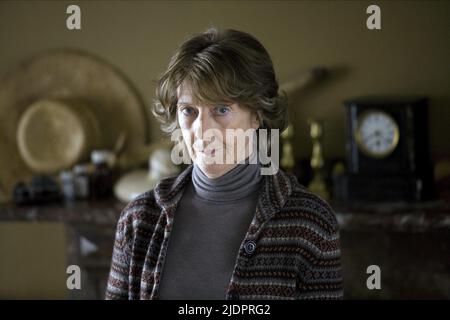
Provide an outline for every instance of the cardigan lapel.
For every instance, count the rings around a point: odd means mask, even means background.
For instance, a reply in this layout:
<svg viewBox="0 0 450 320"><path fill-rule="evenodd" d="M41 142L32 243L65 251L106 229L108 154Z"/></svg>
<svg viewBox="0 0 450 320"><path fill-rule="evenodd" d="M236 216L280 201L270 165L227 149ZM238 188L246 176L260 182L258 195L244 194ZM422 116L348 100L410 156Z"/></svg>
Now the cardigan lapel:
<svg viewBox="0 0 450 320"><path fill-rule="evenodd" d="M266 175L262 186L260 190L260 194L258 199L254 218L246 235L245 239L255 239L265 223L271 219L284 205L293 191L294 181L292 180L293 176L289 176L280 169L275 175Z"/></svg>
<svg viewBox="0 0 450 320"><path fill-rule="evenodd" d="M161 207L163 211L166 215L167 223L172 222L176 208L183 195L185 188L191 180L193 165L191 164L175 178L164 179L160 181L157 185L154 190L155 199L157 204Z"/></svg>

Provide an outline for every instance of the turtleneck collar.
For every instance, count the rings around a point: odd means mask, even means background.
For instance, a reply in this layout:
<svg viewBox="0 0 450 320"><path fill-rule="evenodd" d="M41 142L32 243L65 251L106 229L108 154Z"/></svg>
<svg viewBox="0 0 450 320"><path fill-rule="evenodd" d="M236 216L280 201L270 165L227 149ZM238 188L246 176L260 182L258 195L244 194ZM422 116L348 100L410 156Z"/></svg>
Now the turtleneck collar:
<svg viewBox="0 0 450 320"><path fill-rule="evenodd" d="M237 164L235 167L220 177L212 179L207 177L198 166L194 164L192 172L192 181L195 192L198 197L204 200L219 202L234 202L246 198L259 189L262 178L259 161L254 164L256 155L255 151L249 158L246 158L244 163Z"/></svg>

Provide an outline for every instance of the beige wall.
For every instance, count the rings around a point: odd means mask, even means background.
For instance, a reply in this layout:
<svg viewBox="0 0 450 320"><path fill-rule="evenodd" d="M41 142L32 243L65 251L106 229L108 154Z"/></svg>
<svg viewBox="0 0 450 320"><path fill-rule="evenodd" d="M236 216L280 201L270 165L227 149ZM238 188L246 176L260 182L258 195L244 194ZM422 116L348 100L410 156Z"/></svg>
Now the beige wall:
<svg viewBox="0 0 450 320"><path fill-rule="evenodd" d="M0 222L0 254L1 258L0 269L0 299L64 299L69 297L66 281L68 276L66 272L67 264L67 252L66 229L62 223L53 223L45 222L39 223L17 222Z"/></svg>
<svg viewBox="0 0 450 320"><path fill-rule="evenodd" d="M311 67L321 65L335 70L333 78L306 96L292 100L291 107L295 112L294 121L297 156L306 157L310 152L306 121L309 116L320 118L325 122L325 156L344 156L344 111L342 99L368 93L409 94L427 94L431 96L431 147L434 155L450 152L446 133L450 120L450 2L440 1L388 2L328 1L247 1L243 2L223 1L169 1L163 2L151 1L121 2L117 1L55 2L22 1L12 2L1 1L0 6L0 76L25 58L46 49L58 47L75 47L100 55L122 69L140 90L147 104L151 102L154 89L152 82L164 69L177 45L190 33L202 31L211 24L224 28L235 28L254 34L265 45L272 56L279 79L283 81ZM82 31L68 31L65 27L65 8L72 3L80 4L82 11ZM382 11L382 31L369 31L365 25L365 8L372 3L380 4ZM152 140L159 136L157 123L151 121Z"/></svg>

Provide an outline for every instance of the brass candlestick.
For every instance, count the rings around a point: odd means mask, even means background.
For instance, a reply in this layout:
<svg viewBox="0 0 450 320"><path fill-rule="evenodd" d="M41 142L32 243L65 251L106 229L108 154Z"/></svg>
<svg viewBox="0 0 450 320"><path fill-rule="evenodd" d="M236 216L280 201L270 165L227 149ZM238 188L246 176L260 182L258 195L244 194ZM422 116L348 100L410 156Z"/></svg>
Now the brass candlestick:
<svg viewBox="0 0 450 320"><path fill-rule="evenodd" d="M309 118L310 131L310 135L313 143L312 155L310 163L313 170L313 178L308 187L309 190L317 194L326 200L329 200L330 195L323 177L323 168L324 164L323 151L321 140L323 135L323 130L322 126L320 122Z"/></svg>
<svg viewBox="0 0 450 320"><path fill-rule="evenodd" d="M295 161L292 144L293 132L293 126L290 122L285 130L281 135L282 143L282 149L281 166L284 170L288 172L292 172L295 165Z"/></svg>

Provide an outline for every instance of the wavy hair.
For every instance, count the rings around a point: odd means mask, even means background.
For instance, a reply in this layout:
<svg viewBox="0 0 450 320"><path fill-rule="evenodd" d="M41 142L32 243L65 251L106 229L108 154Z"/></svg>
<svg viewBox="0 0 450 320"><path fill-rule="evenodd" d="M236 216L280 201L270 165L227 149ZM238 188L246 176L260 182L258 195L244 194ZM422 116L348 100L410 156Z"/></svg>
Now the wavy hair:
<svg viewBox="0 0 450 320"><path fill-rule="evenodd" d="M152 112L161 124L162 131L169 133L178 127L177 116L178 89L182 86L186 86L190 88L195 103L201 103L207 105L215 105L219 103L235 103L256 113L260 122L260 128L279 129L281 133L287 126L287 97L285 92L279 93L279 87L274 70L272 61L267 51L257 39L248 33L231 29L221 31L213 27L202 33L195 34L181 44L171 59L167 69L158 80Z"/></svg>

